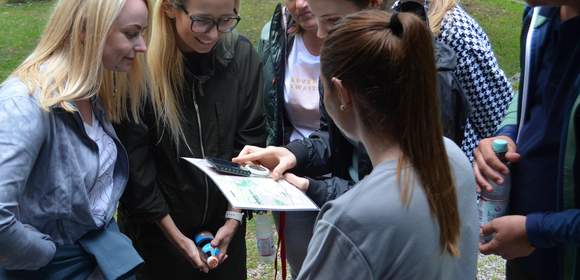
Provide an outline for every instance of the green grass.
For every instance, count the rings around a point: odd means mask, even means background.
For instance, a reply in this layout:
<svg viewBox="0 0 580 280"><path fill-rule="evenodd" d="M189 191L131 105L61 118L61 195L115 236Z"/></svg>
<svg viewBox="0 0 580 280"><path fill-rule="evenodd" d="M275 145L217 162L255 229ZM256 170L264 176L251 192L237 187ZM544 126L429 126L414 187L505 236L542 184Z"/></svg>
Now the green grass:
<svg viewBox="0 0 580 280"><path fill-rule="evenodd" d="M502 68L508 77L510 77L519 72L519 41L522 23L521 23L524 6L523 2L515 0L462 0L461 3L470 14L478 21L490 38L494 52Z"/></svg>
<svg viewBox="0 0 580 280"><path fill-rule="evenodd" d="M0 81L4 80L9 73L29 54L36 43L51 10L52 1L43 1L32 4L7 5L4 0L0 0ZM523 9L523 3L517 0L462 0L461 2L468 12L474 16L486 31L491 40L494 51L502 67L508 76L512 76L519 71L519 37L521 25L521 16ZM242 0L242 8L240 13L242 17L238 30L254 43L258 40L262 26L269 20L275 5L280 0ZM258 260L254 234L255 228L253 221L249 221L247 229L248 266L249 279L273 279L273 265L260 265ZM504 274L501 270L498 275Z"/></svg>
<svg viewBox="0 0 580 280"><path fill-rule="evenodd" d="M0 81L3 81L22 61L32 50L36 44L51 11L54 1L49 0L23 4L6 4L6 0L0 0ZM274 0L242 0L241 11L242 20L239 25L238 30L255 44L259 38L260 32L264 24L270 19L275 6L280 1Z"/></svg>
<svg viewBox="0 0 580 280"><path fill-rule="evenodd" d="M4 80L7 75L28 55L35 46L51 10L52 2L37 2L33 4L27 4L7 5L4 1L0 0L0 81Z"/></svg>

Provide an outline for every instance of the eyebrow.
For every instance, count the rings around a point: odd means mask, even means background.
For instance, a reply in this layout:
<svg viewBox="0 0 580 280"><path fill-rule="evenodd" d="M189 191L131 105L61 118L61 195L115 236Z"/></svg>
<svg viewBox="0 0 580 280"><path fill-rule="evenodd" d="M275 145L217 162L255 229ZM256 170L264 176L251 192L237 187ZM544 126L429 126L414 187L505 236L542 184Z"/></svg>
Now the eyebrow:
<svg viewBox="0 0 580 280"><path fill-rule="evenodd" d="M122 27L124 28L135 27L142 30L147 28L147 25L143 26L139 24L129 24Z"/></svg>

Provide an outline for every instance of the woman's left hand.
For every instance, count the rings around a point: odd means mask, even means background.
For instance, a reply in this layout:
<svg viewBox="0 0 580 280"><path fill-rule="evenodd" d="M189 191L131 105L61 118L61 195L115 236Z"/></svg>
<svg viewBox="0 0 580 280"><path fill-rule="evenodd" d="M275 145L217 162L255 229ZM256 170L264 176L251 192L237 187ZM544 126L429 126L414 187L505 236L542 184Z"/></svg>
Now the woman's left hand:
<svg viewBox="0 0 580 280"><path fill-rule="evenodd" d="M218 256L219 262L220 264L224 262L228 257L227 253L228 247L240 224L237 220L227 219L225 223L217 232L214 238L211 243L212 246L219 248L220 252Z"/></svg>
<svg viewBox="0 0 580 280"><path fill-rule="evenodd" d="M305 178L301 177L299 177L291 173L287 173L284 175L284 179L291 184L304 193L308 192L309 186L309 180Z"/></svg>

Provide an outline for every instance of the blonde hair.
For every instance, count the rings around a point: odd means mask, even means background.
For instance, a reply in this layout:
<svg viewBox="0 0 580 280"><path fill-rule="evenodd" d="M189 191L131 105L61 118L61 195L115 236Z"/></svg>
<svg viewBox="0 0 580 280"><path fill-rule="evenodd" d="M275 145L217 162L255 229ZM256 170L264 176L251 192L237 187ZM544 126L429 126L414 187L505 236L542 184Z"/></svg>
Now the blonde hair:
<svg viewBox="0 0 580 280"><path fill-rule="evenodd" d="M22 80L32 93L36 88L40 91L39 99L41 107L47 111L54 106L60 106L70 112L77 111L72 103L77 100L83 100L98 96L107 113L107 117L114 122L131 117L135 120L139 120L139 109L141 101L147 91L147 79L144 55L138 54L133 66L128 73L114 73L104 68L102 60L106 40L113 24L125 4L125 0L60 0L56 4L38 44L34 50L12 74ZM148 0L142 0L146 3L149 9ZM114 90L122 94L113 94Z"/></svg>
<svg viewBox="0 0 580 280"><path fill-rule="evenodd" d="M457 4L457 0L433 0L429 2L429 8L428 15L430 28L432 33L436 36L440 33L442 23L447 13L455 8Z"/></svg>
<svg viewBox="0 0 580 280"><path fill-rule="evenodd" d="M185 6L184 0L157 0L153 10L152 35L147 58L150 73L152 78L151 83L151 101L158 125L161 127L169 127L169 132L176 145L185 137L181 124L182 114L179 103L183 89L184 79L184 69L183 56L177 45L177 32L174 20L167 16L168 9ZM234 0L236 9L240 4L240 0Z"/></svg>

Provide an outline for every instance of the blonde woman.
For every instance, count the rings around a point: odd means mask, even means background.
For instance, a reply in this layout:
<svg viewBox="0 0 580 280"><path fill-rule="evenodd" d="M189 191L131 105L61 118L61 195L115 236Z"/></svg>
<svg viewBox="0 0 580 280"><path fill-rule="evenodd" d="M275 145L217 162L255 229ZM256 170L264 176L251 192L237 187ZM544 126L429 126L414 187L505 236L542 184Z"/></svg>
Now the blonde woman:
<svg viewBox="0 0 580 280"><path fill-rule="evenodd" d="M115 279L128 277L142 261L126 237L119 232L113 217L118 202L128 178L128 158L110 123L132 117L137 119L139 103L146 90L146 80L142 70L146 46L143 33L148 25L148 2L143 0L59 0L55 5L52 15L36 48L0 87L0 202L0 279L85 279L89 277Z"/></svg>
<svg viewBox="0 0 580 280"><path fill-rule="evenodd" d="M118 130L129 151L131 165L129 185L120 205L120 215L125 232L131 237L146 262L141 279L246 279L245 221L239 210L229 209L227 201L217 188L204 174L182 159L182 157L216 157L229 160L247 144L265 145L265 126L262 97L261 63L249 40L233 31L240 19L235 0L158 0L154 8L151 44L148 56L152 86L152 97L143 114L144 125L127 123ZM215 237L211 244L221 250L219 266L211 272L191 239L200 231L211 231Z"/></svg>

